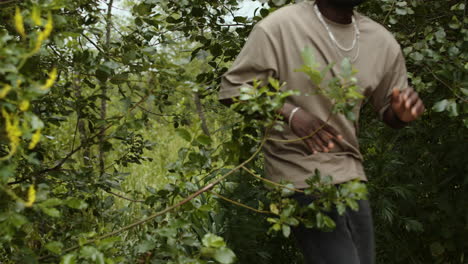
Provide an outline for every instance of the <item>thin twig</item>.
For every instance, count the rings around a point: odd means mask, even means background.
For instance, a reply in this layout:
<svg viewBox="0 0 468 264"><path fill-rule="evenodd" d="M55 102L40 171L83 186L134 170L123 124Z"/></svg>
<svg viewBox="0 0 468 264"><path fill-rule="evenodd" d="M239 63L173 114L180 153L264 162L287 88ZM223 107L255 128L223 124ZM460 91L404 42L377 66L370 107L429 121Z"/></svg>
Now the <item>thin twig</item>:
<svg viewBox="0 0 468 264"><path fill-rule="evenodd" d="M330 113L323 125L322 125L314 131L311 134L304 137L299 138L295 139L285 140L270 138L268 138L268 141L278 142L285 143L290 143L299 141L307 139L312 137L315 135L327 125L331 117L332 113L331 111Z"/></svg>
<svg viewBox="0 0 468 264"><path fill-rule="evenodd" d="M385 25L386 22L393 10L394 10L397 0L394 0L391 7L389 11L386 15L382 23L382 25Z"/></svg>
<svg viewBox="0 0 468 264"><path fill-rule="evenodd" d="M176 114L161 114L153 112L141 106L138 107L145 112L146 112L153 115L163 117L170 117L179 116Z"/></svg>
<svg viewBox="0 0 468 264"><path fill-rule="evenodd" d="M137 200L129 198L126 197L118 194L109 190L102 189L106 192L113 195L128 201L136 203L143 203L146 201L144 200Z"/></svg>
<svg viewBox="0 0 468 264"><path fill-rule="evenodd" d="M93 41L87 36L83 33L81 35L86 39L97 49L102 53L105 54L105 52Z"/></svg>
<svg viewBox="0 0 468 264"><path fill-rule="evenodd" d="M466 103L468 100L458 95L451 86L437 76L435 72L433 72L431 68L428 66L426 66L426 68L433 76L436 80L445 86L459 99Z"/></svg>
<svg viewBox="0 0 468 264"><path fill-rule="evenodd" d="M210 190L208 193L212 193L211 194L220 198L222 198L221 199L233 204L250 210L258 213L265 214L273 214L273 213L269 211L261 210L254 208L236 201L230 199L222 195L217 193Z"/></svg>
<svg viewBox="0 0 468 264"><path fill-rule="evenodd" d="M4 1L0 1L0 5L4 5L15 2L16 2L20 0L2 0Z"/></svg>
<svg viewBox="0 0 468 264"><path fill-rule="evenodd" d="M285 185L275 182L259 176L257 175L253 172L244 166L242 166L242 170L243 169L247 172L252 176L258 179L276 186L290 190L296 192L300 193L304 193L304 191L299 189L289 187Z"/></svg>
<svg viewBox="0 0 468 264"><path fill-rule="evenodd" d="M71 151L75 150L74 149L75 141L76 141L76 137L79 125L80 119L80 117L77 117L77 122L76 124L74 133L72 142Z"/></svg>

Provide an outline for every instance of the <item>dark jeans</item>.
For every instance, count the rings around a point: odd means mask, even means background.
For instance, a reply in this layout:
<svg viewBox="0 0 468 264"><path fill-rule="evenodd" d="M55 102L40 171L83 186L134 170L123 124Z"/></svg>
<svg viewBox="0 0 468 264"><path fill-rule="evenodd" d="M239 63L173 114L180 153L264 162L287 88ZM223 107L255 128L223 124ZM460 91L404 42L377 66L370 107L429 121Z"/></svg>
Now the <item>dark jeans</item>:
<svg viewBox="0 0 468 264"><path fill-rule="evenodd" d="M336 228L331 232L327 232L314 229L308 229L303 226L293 228L293 234L299 247L303 253L306 264L375 264L375 251L373 227L370 205L366 199L359 202L359 211L354 211L348 208L344 215L340 216L335 209L327 215L336 222ZM301 206L309 205L313 200L312 197L301 194L296 194L292 197L297 200Z"/></svg>

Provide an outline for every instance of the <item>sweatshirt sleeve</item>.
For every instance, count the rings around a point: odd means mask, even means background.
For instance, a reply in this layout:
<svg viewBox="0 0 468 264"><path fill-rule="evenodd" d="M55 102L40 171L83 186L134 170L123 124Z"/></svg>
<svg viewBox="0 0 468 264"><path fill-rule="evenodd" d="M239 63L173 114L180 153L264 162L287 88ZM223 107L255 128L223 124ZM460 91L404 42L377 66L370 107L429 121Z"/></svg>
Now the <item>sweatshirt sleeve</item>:
<svg viewBox="0 0 468 264"><path fill-rule="evenodd" d="M278 72L277 53L272 39L262 27L258 25L256 25L250 34L246 43L231 67L223 76L221 82L221 86L219 94L219 99L225 99L239 96L241 87L246 86L252 86L254 80L261 81L263 85L267 85L269 77L278 78Z"/></svg>

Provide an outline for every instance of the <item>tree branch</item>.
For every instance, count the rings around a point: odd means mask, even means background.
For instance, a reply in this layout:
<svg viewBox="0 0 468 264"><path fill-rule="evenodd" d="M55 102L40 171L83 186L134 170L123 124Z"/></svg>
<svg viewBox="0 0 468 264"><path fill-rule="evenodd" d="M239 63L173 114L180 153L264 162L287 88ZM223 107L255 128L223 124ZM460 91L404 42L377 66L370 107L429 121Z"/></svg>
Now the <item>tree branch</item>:
<svg viewBox="0 0 468 264"><path fill-rule="evenodd" d="M210 190L210 191L207 192L222 199L230 203L247 209L258 213L265 214L273 214L273 213L269 211L261 210L254 208L239 202L237 202Z"/></svg>

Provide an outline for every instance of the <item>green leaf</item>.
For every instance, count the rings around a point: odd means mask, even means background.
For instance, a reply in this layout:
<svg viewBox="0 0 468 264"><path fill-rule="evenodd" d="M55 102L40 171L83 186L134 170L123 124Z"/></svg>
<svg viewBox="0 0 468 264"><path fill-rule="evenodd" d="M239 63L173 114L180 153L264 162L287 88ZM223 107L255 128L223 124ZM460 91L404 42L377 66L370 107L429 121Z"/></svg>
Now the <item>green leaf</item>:
<svg viewBox="0 0 468 264"><path fill-rule="evenodd" d="M334 229L336 226L335 222L328 216L325 215L323 218L324 224L326 228L330 229Z"/></svg>
<svg viewBox="0 0 468 264"><path fill-rule="evenodd" d="M358 205L357 201L351 198L346 198L345 200L347 205L353 210L356 211L359 209L359 205Z"/></svg>
<svg viewBox="0 0 468 264"><path fill-rule="evenodd" d="M51 208L45 207L40 206L41 210L46 214L52 217L60 217L60 211L55 208Z"/></svg>
<svg viewBox="0 0 468 264"><path fill-rule="evenodd" d="M451 100L447 108L448 112L449 112L449 116L455 117L459 116L458 109L458 104L453 100Z"/></svg>
<svg viewBox="0 0 468 264"><path fill-rule="evenodd" d="M95 263L100 264L105 264L104 257L103 253L102 253L97 249L95 247L89 246L84 246L80 251L80 255L85 258L95 261Z"/></svg>
<svg viewBox="0 0 468 264"><path fill-rule="evenodd" d="M290 226L298 226L300 223L298 219L297 221L297 219L293 217L288 217L290 218L287 218L284 222Z"/></svg>
<svg viewBox="0 0 468 264"><path fill-rule="evenodd" d="M192 141L192 137L189 131L183 128L178 128L177 130L176 128L176 133L181 137L188 142L191 142Z"/></svg>
<svg viewBox="0 0 468 264"><path fill-rule="evenodd" d="M462 93L466 96L468 96L468 89L464 88L461 88Z"/></svg>
<svg viewBox="0 0 468 264"><path fill-rule="evenodd" d="M282 226L282 230L284 237L288 238L290 236L291 230L290 226L288 225L283 224Z"/></svg>
<svg viewBox="0 0 468 264"><path fill-rule="evenodd" d="M271 205L270 203L270 211L273 213L277 215L279 214L279 210L276 204L272 203Z"/></svg>
<svg viewBox="0 0 468 264"><path fill-rule="evenodd" d="M46 200L41 203L41 206L46 207L54 207L60 205L64 204L63 203L63 201L57 198L51 198Z"/></svg>
<svg viewBox="0 0 468 264"><path fill-rule="evenodd" d="M395 11L396 14L401 15L407 15L407 13L408 13L406 8L396 8Z"/></svg>
<svg viewBox="0 0 468 264"><path fill-rule="evenodd" d="M310 68L316 67L316 61L312 48L309 46L307 46L301 53L303 61L305 66L312 67Z"/></svg>
<svg viewBox="0 0 468 264"><path fill-rule="evenodd" d="M350 59L348 58L344 58L341 63L341 75L347 79L351 77L353 73L352 65Z"/></svg>
<svg viewBox="0 0 468 264"><path fill-rule="evenodd" d="M422 53L415 51L417 52L414 52L410 54L410 58L411 58L416 61L422 61L424 58L423 54L420 54Z"/></svg>
<svg viewBox="0 0 468 264"><path fill-rule="evenodd" d="M209 233L203 237L202 242L204 246L209 247L218 248L225 247L226 245L223 238L213 234Z"/></svg>
<svg viewBox="0 0 468 264"><path fill-rule="evenodd" d="M434 33L438 41L441 42L445 41L446 35L446 33L444 29L442 28L441 28L436 32Z"/></svg>
<svg viewBox="0 0 468 264"><path fill-rule="evenodd" d="M263 17L265 17L269 15L269 10L266 8L262 8L260 11L260 15Z"/></svg>
<svg viewBox="0 0 468 264"><path fill-rule="evenodd" d="M138 253L145 253L150 251L156 247L156 244L152 241L145 240L138 244L137 249Z"/></svg>
<svg viewBox="0 0 468 264"><path fill-rule="evenodd" d="M223 46L221 44L217 43L215 44L214 45L209 48L211 49L209 49L211 53L214 57L218 57L218 56L222 55L223 51Z"/></svg>
<svg viewBox="0 0 468 264"><path fill-rule="evenodd" d="M44 247L53 253L57 254L57 255L61 254L62 250L64 246L61 242L57 241L52 241L54 242L47 243Z"/></svg>
<svg viewBox="0 0 468 264"><path fill-rule="evenodd" d="M442 112L446 110L449 103L450 102L446 99L443 100L438 102L434 105L432 109L437 112Z"/></svg>
<svg viewBox="0 0 468 264"><path fill-rule="evenodd" d="M211 138L208 136L203 134L199 136L198 136L196 140L196 141L202 145L210 145L212 142Z"/></svg>
<svg viewBox="0 0 468 264"><path fill-rule="evenodd" d="M291 196L296 192L293 189L296 187L292 184L290 183L285 185L288 188L282 188L281 191L281 196L283 197L287 197Z"/></svg>
<svg viewBox="0 0 468 264"><path fill-rule="evenodd" d="M98 80L102 82L106 82L109 76L110 75L106 72L102 70L98 69L96 72L96 76Z"/></svg>
<svg viewBox="0 0 468 264"><path fill-rule="evenodd" d="M71 197L67 199L66 204L67 206L71 208L80 210L82 209L86 209L88 206L88 204L82 200L77 198L75 198Z"/></svg>
<svg viewBox="0 0 468 264"><path fill-rule="evenodd" d="M241 23L246 23L247 19L246 17L240 16L235 16L233 20L234 22Z"/></svg>
<svg viewBox="0 0 468 264"><path fill-rule="evenodd" d="M344 203L339 203L337 204L336 205L337 211L339 215L343 215L345 212L346 211L346 207Z"/></svg>
<svg viewBox="0 0 468 264"><path fill-rule="evenodd" d="M76 255L72 253L68 254L62 257L60 264L75 264L76 262Z"/></svg>
<svg viewBox="0 0 468 264"><path fill-rule="evenodd" d="M214 254L214 259L220 263L225 264L230 264L235 262L236 257L233 251L228 248L224 247L216 250Z"/></svg>
<svg viewBox="0 0 468 264"><path fill-rule="evenodd" d="M10 220L14 227L19 228L28 222L27 218L20 214L12 213L14 214L10 215Z"/></svg>

